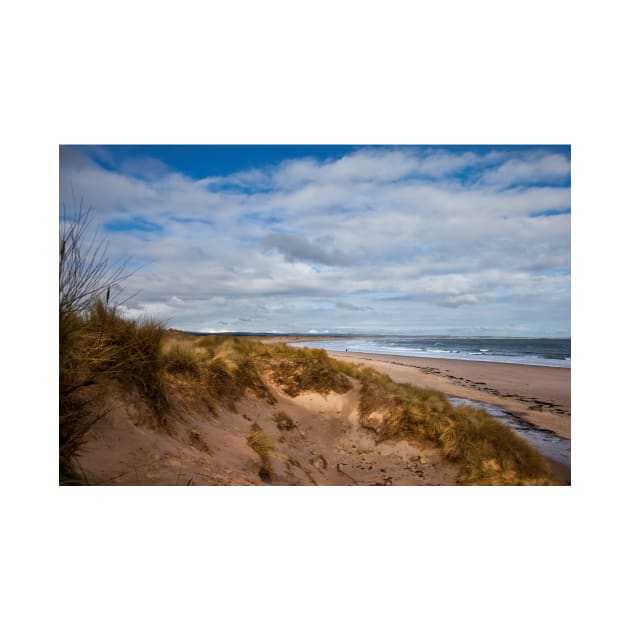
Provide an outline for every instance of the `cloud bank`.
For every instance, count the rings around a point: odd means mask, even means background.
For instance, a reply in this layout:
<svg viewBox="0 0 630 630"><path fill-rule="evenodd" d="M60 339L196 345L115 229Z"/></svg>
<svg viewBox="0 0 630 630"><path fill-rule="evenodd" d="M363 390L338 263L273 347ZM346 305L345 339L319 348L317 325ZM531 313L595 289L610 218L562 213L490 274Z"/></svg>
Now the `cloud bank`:
<svg viewBox="0 0 630 630"><path fill-rule="evenodd" d="M153 156L149 146L141 158L121 159L114 149L61 147L60 156L60 202L70 210L80 199L94 207L94 221L109 241L110 259L131 258L135 270L124 288L137 296L126 305L129 314L160 317L176 328L205 331L222 330L303 332L313 329L335 332L442 334L498 334L564 336L570 333L570 160L566 150L538 148L524 149L365 148L351 151L339 158L302 158L259 164L229 173L209 173L201 177Z"/></svg>

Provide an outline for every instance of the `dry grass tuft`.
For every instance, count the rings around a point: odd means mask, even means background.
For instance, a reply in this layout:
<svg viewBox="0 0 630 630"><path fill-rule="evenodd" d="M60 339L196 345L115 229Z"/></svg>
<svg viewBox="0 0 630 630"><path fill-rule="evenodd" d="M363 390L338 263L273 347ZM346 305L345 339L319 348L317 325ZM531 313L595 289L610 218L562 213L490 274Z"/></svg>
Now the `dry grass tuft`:
<svg viewBox="0 0 630 630"><path fill-rule="evenodd" d="M272 419L280 430L287 431L295 428L296 426L292 418L288 414L283 411L279 411L273 415Z"/></svg>
<svg viewBox="0 0 630 630"><path fill-rule="evenodd" d="M508 482L519 484L537 484L549 482L551 475L546 462L542 456L527 444L525 440L481 410L470 407L459 407L453 411L453 420L442 432L439 441L447 457L455 461L465 462L460 476L461 482L478 485L494 485Z"/></svg>
<svg viewBox="0 0 630 630"><path fill-rule="evenodd" d="M228 335L207 335L196 341L192 353L196 364L200 382L206 395L213 401L235 410L235 404L249 389L258 397L264 399L271 404L275 403L275 399L262 380L255 360L256 352L256 344Z"/></svg>
<svg viewBox="0 0 630 630"><path fill-rule="evenodd" d="M172 344L169 348L163 350L162 359L164 368L168 373L188 377L198 378L200 376L199 365L194 353L189 346L181 344Z"/></svg>
<svg viewBox="0 0 630 630"><path fill-rule="evenodd" d="M345 393L351 389L352 385L348 378L340 371L336 361L332 359L322 350L301 349L289 347L284 344L273 347L269 354L275 360L271 372L272 378L288 396L294 397L305 391L313 391L325 395L332 391L338 393Z"/></svg>
<svg viewBox="0 0 630 630"><path fill-rule="evenodd" d="M247 441L248 446L257 453L261 461L261 466L259 470L259 477L266 483L271 483L273 475L273 469L271 463L270 456L273 449L273 445L271 440L268 435L264 432L258 424L254 423L251 428L251 431Z"/></svg>
<svg viewBox="0 0 630 630"><path fill-rule="evenodd" d="M128 320L119 315L116 309L105 305L101 301L97 301L89 313L82 331L82 343L86 345L83 354L90 362L89 367L95 377L106 378L116 381L128 389L137 391L154 411L160 423L164 422L164 413L169 409L162 374L161 344L164 334L163 324L152 320Z"/></svg>

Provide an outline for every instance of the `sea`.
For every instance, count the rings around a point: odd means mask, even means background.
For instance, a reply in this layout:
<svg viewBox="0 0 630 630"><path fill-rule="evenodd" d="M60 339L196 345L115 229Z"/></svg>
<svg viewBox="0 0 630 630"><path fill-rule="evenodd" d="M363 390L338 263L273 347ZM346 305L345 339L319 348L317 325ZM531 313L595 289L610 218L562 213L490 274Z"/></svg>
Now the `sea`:
<svg viewBox="0 0 630 630"><path fill-rule="evenodd" d="M337 351L345 351L433 358L482 361L569 368L571 367L571 338L528 338L506 337L384 336L347 336L349 337L317 338L290 343L289 345Z"/></svg>

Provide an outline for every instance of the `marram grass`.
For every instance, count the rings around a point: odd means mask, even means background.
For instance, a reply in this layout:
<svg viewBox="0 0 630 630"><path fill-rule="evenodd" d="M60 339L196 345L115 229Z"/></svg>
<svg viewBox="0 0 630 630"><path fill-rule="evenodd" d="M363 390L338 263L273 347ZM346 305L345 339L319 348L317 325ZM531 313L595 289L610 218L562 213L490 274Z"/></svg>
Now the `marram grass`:
<svg viewBox="0 0 630 630"><path fill-rule="evenodd" d="M374 433L376 441L406 439L439 446L448 460L460 466L459 483L475 485L507 485L552 484L554 480L545 460L521 438L483 411L466 406L454 408L440 392L396 383L386 375L373 369L338 361L328 356L325 351L290 347L284 344L266 345L254 340L223 335L194 336L166 330L154 322L131 322L98 303L87 317L75 326L71 357L67 357L62 377L66 381L80 378L113 380L138 393L149 402L157 417L166 419L157 427L168 428L169 391L171 379L188 386L190 394L206 400L215 411L221 406L233 409L238 401L248 390L271 405L275 400L264 380L268 378L287 395L295 397L304 392L314 392L324 395L330 392L345 393L356 387L359 391L359 415L361 424ZM268 481L272 475L270 460L271 445L269 437L255 424L247 442L261 457L261 479ZM273 418L280 430L290 430L294 421L277 413ZM74 442L69 440L71 454Z"/></svg>

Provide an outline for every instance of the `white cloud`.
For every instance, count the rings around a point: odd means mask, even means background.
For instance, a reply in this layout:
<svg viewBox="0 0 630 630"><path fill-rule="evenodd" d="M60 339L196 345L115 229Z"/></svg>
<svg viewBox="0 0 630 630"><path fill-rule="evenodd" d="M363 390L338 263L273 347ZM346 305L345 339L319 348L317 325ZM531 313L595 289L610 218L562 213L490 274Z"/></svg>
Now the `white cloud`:
<svg viewBox="0 0 630 630"><path fill-rule="evenodd" d="M217 178L194 179L151 162L118 173L104 168L83 155L71 152L61 158L61 198L72 207L72 194L96 206L95 222L101 226L137 216L160 226L161 230L108 232L112 258L132 257L141 267L127 282L129 292L140 291L139 300L128 313L168 318L171 325L188 329L215 329L221 320L227 328L244 330L331 329L391 329L415 326L414 331L435 326L504 326L505 312L514 317L512 324L532 331L568 327L570 278L563 270L570 268L570 215L531 217L533 213L570 208L570 187L558 184L568 175L569 163L565 156L551 152L494 152L486 154L467 152L366 149L329 162L303 159ZM314 297L334 306L334 319L322 320L324 311L313 306ZM398 296L386 301L378 294ZM468 169L464 179L454 175Z"/></svg>
<svg viewBox="0 0 630 630"><path fill-rule="evenodd" d="M495 169L485 173L482 179L485 182L493 184L508 185L536 182L546 182L566 178L570 173L570 162L566 156L559 154L542 154L528 159L520 158L508 160Z"/></svg>

